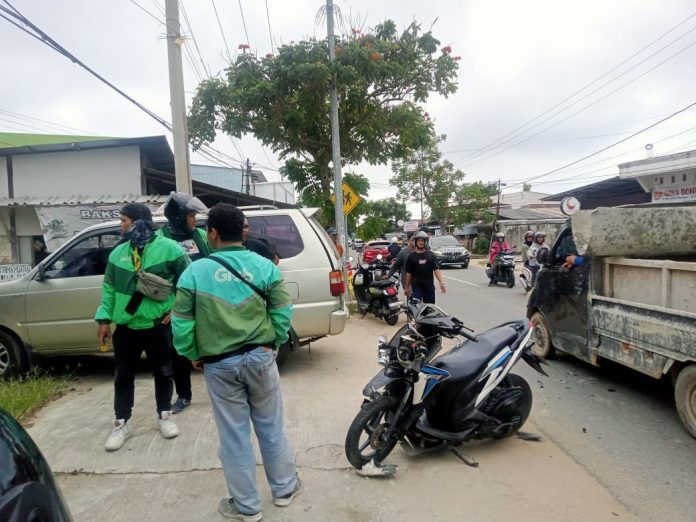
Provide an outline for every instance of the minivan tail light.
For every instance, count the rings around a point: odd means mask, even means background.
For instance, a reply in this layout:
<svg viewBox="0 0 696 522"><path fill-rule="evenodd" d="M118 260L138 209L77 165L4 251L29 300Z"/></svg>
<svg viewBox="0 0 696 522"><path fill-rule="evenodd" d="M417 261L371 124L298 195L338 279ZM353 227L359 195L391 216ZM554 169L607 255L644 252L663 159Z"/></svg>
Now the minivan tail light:
<svg viewBox="0 0 696 522"><path fill-rule="evenodd" d="M332 296L338 296L342 295L345 291L345 283L343 277L343 273L341 270L338 270L330 272L330 291Z"/></svg>

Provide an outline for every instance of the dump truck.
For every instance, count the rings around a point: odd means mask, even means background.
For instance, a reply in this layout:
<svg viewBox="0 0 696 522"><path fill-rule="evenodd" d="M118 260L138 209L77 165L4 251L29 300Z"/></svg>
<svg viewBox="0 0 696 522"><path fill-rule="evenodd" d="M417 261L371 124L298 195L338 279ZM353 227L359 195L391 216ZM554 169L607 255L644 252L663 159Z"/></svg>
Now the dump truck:
<svg viewBox="0 0 696 522"><path fill-rule="evenodd" d="M541 256L542 267L527 303L527 315L534 326L535 351L538 356L549 358L558 350L572 355L593 365L599 365L602 360L611 360L655 378L670 378L673 384L676 410L687 431L696 439L696 226L696 206L637 206L598 209L574 213L560 231L552 247ZM563 266L569 255L584 255L585 263L569 268Z"/></svg>

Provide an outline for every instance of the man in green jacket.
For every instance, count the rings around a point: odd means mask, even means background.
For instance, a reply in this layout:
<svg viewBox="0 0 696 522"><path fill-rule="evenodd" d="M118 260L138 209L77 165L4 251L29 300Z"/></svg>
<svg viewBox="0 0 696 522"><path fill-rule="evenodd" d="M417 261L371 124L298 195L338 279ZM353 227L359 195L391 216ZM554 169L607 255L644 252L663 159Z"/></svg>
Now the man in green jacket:
<svg viewBox="0 0 696 522"><path fill-rule="evenodd" d="M172 192L164 204L164 214L169 222L157 231L157 235L177 241L192 261L206 257L210 254L205 230L196 227L198 213L207 212L207 207L197 198L182 192ZM178 354L172 346L173 377L177 399L172 406L172 413L177 414L189 406L192 399L191 374L191 362L186 358Z"/></svg>
<svg viewBox="0 0 696 522"><path fill-rule="evenodd" d="M260 447L266 474L276 506L288 506L303 487L296 473L293 451L284 426L282 400L275 357L276 349L287 341L291 320L292 306L279 269L270 261L246 249L242 244L245 219L241 209L221 202L210 210L207 223L209 244L216 251L208 257L191 264L179 279L172 317L174 344L177 351L194 362L194 367L203 369L220 440L219 454L231 498L221 499L217 510L225 517L254 522L262 519L262 501L256 486L256 466L250 431L250 418L253 423Z"/></svg>
<svg viewBox="0 0 696 522"><path fill-rule="evenodd" d="M118 450L132 434L132 426L130 420L134 399L134 380L141 354L144 349L153 369L159 430L166 439L178 436L178 429L171 419L171 401L173 389L171 352L170 313L174 298L174 285L189 263L189 259L177 242L157 236L149 207L138 203L129 203L121 209L121 231L126 241L113 248L106 268L102 290L102 300L94 319L99 323L98 340L103 345L111 336L111 322L116 324L113 340L114 358L116 367L114 408L115 418L113 429L105 445L106 451ZM139 270L158 276L171 283L171 291L164 301L149 297L137 289Z"/></svg>

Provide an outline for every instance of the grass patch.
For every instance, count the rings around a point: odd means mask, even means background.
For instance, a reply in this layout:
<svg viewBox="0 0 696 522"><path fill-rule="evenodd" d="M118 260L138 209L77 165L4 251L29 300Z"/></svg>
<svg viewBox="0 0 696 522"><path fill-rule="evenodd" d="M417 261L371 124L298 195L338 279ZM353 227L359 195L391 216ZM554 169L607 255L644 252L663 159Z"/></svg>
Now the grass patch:
<svg viewBox="0 0 696 522"><path fill-rule="evenodd" d="M11 413L18 420L25 419L34 412L54 398L62 394L68 384L68 377L56 377L37 367L33 367L26 375L0 382L0 406Z"/></svg>

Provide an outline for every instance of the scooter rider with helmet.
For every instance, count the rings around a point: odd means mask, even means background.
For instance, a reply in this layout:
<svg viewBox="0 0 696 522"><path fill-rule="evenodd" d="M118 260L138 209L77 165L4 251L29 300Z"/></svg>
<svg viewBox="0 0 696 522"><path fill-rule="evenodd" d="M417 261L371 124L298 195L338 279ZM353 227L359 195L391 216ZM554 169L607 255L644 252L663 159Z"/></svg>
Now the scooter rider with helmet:
<svg viewBox="0 0 696 522"><path fill-rule="evenodd" d="M505 235L502 231L495 234L495 239L490 247L490 252L489 261L493 274L496 274L498 270L498 262L496 258L500 252L508 250L512 250L508 244L505 240Z"/></svg>
<svg viewBox="0 0 696 522"><path fill-rule="evenodd" d="M529 266L532 273L531 285L534 286L537 274L540 269L540 265L538 259L539 252L543 249L549 249L549 247L546 243L546 233L543 231L537 231L534 235L534 243L530 246L527 254L529 262Z"/></svg>
<svg viewBox="0 0 696 522"><path fill-rule="evenodd" d="M207 207L197 198L182 192L172 192L165 203L164 210L168 223L157 231L157 235L177 241L192 261L208 256L210 251L205 230L196 228L196 214L202 212L207 212ZM191 381L191 362L172 348L173 376L177 398L176 402L172 406L172 413L176 414L182 412L190 403L192 398Z"/></svg>
<svg viewBox="0 0 696 522"><path fill-rule="evenodd" d="M529 263L528 251L533 243L534 237L534 231L529 230L524 233L524 240L523 244L521 248L521 257L524 265L529 267Z"/></svg>

